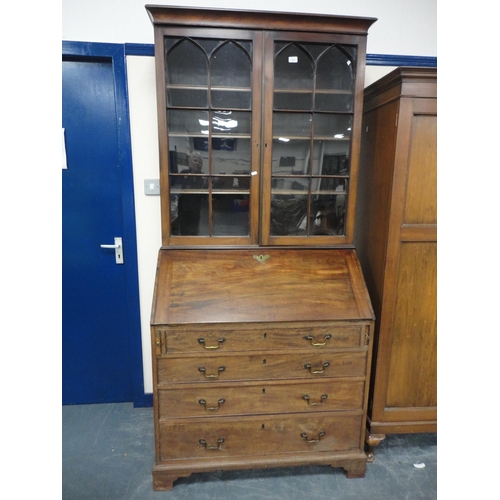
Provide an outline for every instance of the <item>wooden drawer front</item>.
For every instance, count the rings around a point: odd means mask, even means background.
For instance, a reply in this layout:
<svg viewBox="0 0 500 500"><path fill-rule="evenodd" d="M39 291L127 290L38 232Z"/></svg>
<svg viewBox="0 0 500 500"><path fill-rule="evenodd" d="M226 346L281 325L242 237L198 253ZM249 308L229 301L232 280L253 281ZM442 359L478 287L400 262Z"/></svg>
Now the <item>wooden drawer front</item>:
<svg viewBox="0 0 500 500"><path fill-rule="evenodd" d="M159 390L159 411L160 421L170 418L191 417L203 417L219 415L236 415L326 411L361 410L363 403L364 380L334 379L324 379L319 381L303 381L290 383L234 384L218 384L214 387L210 384L198 384L194 386L181 386Z"/></svg>
<svg viewBox="0 0 500 500"><path fill-rule="evenodd" d="M242 354L227 356L167 358L161 358L157 360L159 383L182 383L203 381L209 383L228 381L303 378L313 379L327 377L357 376L361 377L365 376L366 356L366 351L340 353L327 351L323 353L274 354L262 353L250 355Z"/></svg>
<svg viewBox="0 0 500 500"><path fill-rule="evenodd" d="M221 352L278 349L305 349L309 348L313 351L328 348L342 349L347 348L358 348L364 345L365 324L355 325L333 325L297 328L294 324L289 327L248 329L243 327L199 329L179 329L172 327L165 329L157 328L157 355L165 354L196 353L212 354L216 351Z"/></svg>
<svg viewBox="0 0 500 500"><path fill-rule="evenodd" d="M289 453L300 453L330 451L349 451L359 449L362 415L340 415L329 413L323 413L315 416L299 414L292 416L241 417L236 419L230 417L199 419L188 419L160 424L160 459L164 461L173 459L204 458L210 459L252 454Z"/></svg>

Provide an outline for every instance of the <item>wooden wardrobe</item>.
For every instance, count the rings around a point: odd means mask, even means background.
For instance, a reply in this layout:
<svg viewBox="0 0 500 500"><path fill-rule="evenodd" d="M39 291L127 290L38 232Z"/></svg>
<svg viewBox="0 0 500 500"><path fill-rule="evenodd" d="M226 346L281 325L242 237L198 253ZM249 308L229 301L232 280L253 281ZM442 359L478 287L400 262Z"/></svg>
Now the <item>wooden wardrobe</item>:
<svg viewBox="0 0 500 500"><path fill-rule="evenodd" d="M437 162L437 69L400 67L365 89L355 242L377 320L368 415L367 444L374 446L389 433L435 432L437 428L437 302L436 298L437 204L436 172Z"/></svg>

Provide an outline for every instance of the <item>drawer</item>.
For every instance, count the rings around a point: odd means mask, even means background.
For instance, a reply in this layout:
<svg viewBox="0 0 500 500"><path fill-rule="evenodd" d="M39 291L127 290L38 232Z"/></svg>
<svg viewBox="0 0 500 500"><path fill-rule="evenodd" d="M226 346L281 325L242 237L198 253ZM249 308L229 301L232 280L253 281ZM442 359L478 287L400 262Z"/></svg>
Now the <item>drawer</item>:
<svg viewBox="0 0 500 500"><path fill-rule="evenodd" d="M367 327L365 324L330 324L311 327L310 324L298 327L295 322L278 327L262 325L257 328L250 328L239 325L229 326L225 325L211 326L205 328L195 327L191 329L184 327L157 327L155 331L156 355L168 354L195 353L210 354L214 352L228 352L279 349L309 349L313 351L328 348L338 349L351 348L358 348L365 345L365 331Z"/></svg>
<svg viewBox="0 0 500 500"><path fill-rule="evenodd" d="M282 353L278 354L266 352L252 354L238 353L231 355L205 356L161 358L157 360L158 384L202 382L212 383L221 381L285 379L301 378L314 379L326 377L364 377L366 364L367 354L365 350L358 352L345 352L325 351L321 353Z"/></svg>
<svg viewBox="0 0 500 500"><path fill-rule="evenodd" d="M248 383L216 384L201 384L183 385L170 388L159 388L158 395L160 420L187 417L203 417L219 415L235 415L312 412L323 411L362 410L365 380L337 379L323 379L318 381L302 381L274 383L264 382L260 384Z"/></svg>
<svg viewBox="0 0 500 500"><path fill-rule="evenodd" d="M323 452L359 450L361 445L362 414L342 415L326 413L313 416L301 414L282 416L277 415L256 417L230 417L199 419L188 419L159 423L160 460L207 458L211 460L222 457L256 454Z"/></svg>

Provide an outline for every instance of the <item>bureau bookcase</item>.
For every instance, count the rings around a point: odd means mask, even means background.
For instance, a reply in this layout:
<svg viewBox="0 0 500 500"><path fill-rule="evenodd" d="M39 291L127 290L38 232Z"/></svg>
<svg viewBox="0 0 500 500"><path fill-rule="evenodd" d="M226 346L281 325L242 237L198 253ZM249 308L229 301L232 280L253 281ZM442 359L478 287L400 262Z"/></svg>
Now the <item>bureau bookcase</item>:
<svg viewBox="0 0 500 500"><path fill-rule="evenodd" d="M162 246L159 251L151 320L156 454L153 476L154 489L172 489L175 479L202 471L321 464L344 468L348 477L364 477L366 467L365 430L374 323L373 311L353 243L360 142L367 29L376 19L350 17L146 6L154 27L159 135Z"/></svg>

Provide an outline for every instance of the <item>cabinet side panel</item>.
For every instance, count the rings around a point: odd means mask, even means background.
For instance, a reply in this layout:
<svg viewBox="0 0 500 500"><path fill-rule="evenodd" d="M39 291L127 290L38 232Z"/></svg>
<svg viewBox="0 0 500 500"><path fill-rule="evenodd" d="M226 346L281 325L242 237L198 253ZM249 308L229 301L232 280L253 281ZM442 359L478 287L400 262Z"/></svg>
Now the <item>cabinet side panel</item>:
<svg viewBox="0 0 500 500"><path fill-rule="evenodd" d="M411 142L404 221L405 224L436 224L437 204L437 117L428 115L414 115L412 121Z"/></svg>
<svg viewBox="0 0 500 500"><path fill-rule="evenodd" d="M362 145L358 188L356 234L356 247L375 311L376 318L379 318L385 268L385 258L387 242L391 201L395 141L397 129L395 125L398 106L397 102L393 102L365 113L362 128Z"/></svg>
<svg viewBox="0 0 500 500"><path fill-rule="evenodd" d="M395 308L392 339L389 382L387 392L387 407L422 407L437 406L437 319L436 294L437 276L436 254L437 244L433 242L413 242L401 244L396 306Z"/></svg>

